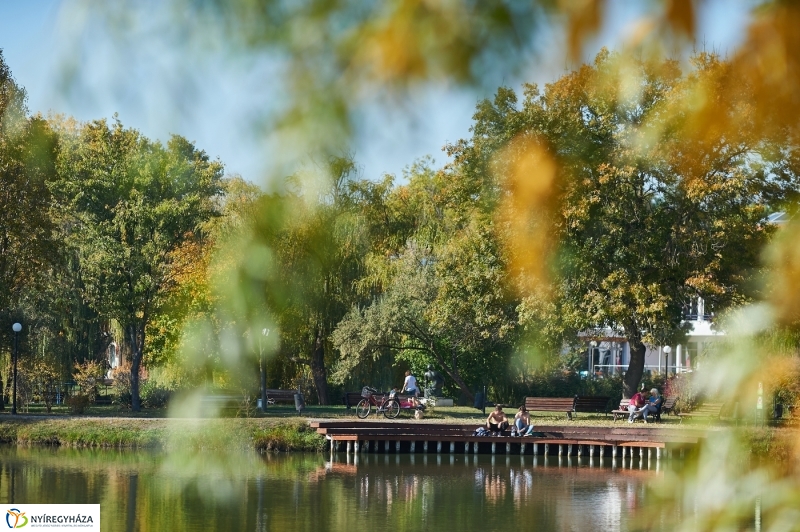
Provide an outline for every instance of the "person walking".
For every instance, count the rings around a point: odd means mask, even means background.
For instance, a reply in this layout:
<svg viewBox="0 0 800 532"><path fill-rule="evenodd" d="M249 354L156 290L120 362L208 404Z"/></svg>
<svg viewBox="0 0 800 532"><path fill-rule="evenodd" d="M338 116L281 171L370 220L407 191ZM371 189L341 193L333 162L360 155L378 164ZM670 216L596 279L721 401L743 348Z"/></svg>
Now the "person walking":
<svg viewBox="0 0 800 532"><path fill-rule="evenodd" d="M403 386L401 393L405 393L418 397L419 393L417 381L415 377L412 374L410 370L405 372L405 378Z"/></svg>

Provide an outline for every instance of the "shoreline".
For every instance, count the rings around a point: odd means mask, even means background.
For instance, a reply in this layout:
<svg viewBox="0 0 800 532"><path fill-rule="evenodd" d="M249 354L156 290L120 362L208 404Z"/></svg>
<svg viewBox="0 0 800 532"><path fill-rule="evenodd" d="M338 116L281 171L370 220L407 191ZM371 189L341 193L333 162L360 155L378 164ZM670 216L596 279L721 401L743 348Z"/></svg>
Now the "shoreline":
<svg viewBox="0 0 800 532"><path fill-rule="evenodd" d="M102 418L95 417L21 416L11 419L5 416L0 419L0 444L22 446L38 445L59 447L137 449L172 449L176 448L207 449L250 449L260 452L321 452L326 447L326 440L311 429L307 418L286 419L282 418Z"/></svg>
<svg viewBox="0 0 800 532"><path fill-rule="evenodd" d="M352 416L281 416L238 418L107 417L95 416L23 415L13 417L0 414L0 444L24 447L35 445L82 448L151 449L249 449L260 453L273 452L323 452L329 448L328 441L309 425L314 420L348 419ZM721 426L714 429L738 431L742 442L749 448L752 457L780 463L794 459L798 431L796 426L776 427L747 427ZM436 423L481 424L478 420L438 416L419 421L420 424ZM564 422L565 425L609 426L608 421L584 419L580 422ZM669 428L690 429L700 427L695 424L676 425L668 422ZM540 419L537 424L553 424L553 420ZM652 424L651 427L665 426Z"/></svg>

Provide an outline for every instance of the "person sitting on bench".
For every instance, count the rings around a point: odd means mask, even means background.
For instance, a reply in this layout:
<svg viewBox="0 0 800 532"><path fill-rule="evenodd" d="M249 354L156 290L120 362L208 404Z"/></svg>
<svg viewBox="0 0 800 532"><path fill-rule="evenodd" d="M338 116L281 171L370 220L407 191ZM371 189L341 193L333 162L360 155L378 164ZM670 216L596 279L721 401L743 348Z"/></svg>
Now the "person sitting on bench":
<svg viewBox="0 0 800 532"><path fill-rule="evenodd" d="M641 409L645 406L646 400L644 395L641 391L636 393L631 397L628 409L630 413L628 422L632 424L637 416L638 418L641 414Z"/></svg>
<svg viewBox="0 0 800 532"><path fill-rule="evenodd" d="M497 404L494 411L491 412L487 419L486 425L489 430L493 432L502 432L507 430L509 426L508 419L502 408L502 405Z"/></svg>
<svg viewBox="0 0 800 532"><path fill-rule="evenodd" d="M650 397L648 402L639 410L646 424L648 421L648 414L658 414L660 410L663 399L656 388L650 389Z"/></svg>

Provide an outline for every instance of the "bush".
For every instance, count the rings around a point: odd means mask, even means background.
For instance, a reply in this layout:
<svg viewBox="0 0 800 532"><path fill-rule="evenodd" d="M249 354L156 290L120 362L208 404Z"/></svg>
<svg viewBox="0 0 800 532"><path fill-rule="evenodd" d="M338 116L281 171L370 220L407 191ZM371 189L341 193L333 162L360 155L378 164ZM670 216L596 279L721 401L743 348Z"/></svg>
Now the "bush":
<svg viewBox="0 0 800 532"><path fill-rule="evenodd" d="M71 414L76 415L83 414L91 402L90 398L83 394L78 394L70 396L66 399L66 403L69 409Z"/></svg>
<svg viewBox="0 0 800 532"><path fill-rule="evenodd" d="M165 408L170 398L171 391L163 387L153 384L148 381L143 384L141 390L141 395L142 403L145 408ZM128 404L130 404L130 391L128 391Z"/></svg>
<svg viewBox="0 0 800 532"><path fill-rule="evenodd" d="M99 386L103 379L104 371L102 365L95 361L87 361L82 364L78 363L75 364L74 379L80 388L79 394L85 396L90 402L94 402L99 390Z"/></svg>
<svg viewBox="0 0 800 532"><path fill-rule="evenodd" d="M114 397L114 404L128 408L132 406L131 382L130 367L130 363L125 363L112 370Z"/></svg>

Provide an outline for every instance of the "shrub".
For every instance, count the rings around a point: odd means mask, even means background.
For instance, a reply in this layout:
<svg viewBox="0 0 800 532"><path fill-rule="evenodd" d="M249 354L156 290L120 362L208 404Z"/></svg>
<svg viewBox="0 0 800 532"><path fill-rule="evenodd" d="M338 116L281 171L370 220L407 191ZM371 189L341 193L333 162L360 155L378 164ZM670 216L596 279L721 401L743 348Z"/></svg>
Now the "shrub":
<svg viewBox="0 0 800 532"><path fill-rule="evenodd" d="M130 363L125 363L112 370L114 397L113 403L127 408L132 406L131 382L130 367Z"/></svg>
<svg viewBox="0 0 800 532"><path fill-rule="evenodd" d="M91 402L90 398L85 395L81 393L82 394L76 394L71 396L66 399L66 403L69 408L71 414L78 415L83 414Z"/></svg>
<svg viewBox="0 0 800 532"><path fill-rule="evenodd" d="M145 408L164 408L170 399L171 391L166 388L157 385L148 381L142 385L141 394L142 403ZM128 390L128 404L130 404L130 390Z"/></svg>
<svg viewBox="0 0 800 532"><path fill-rule="evenodd" d="M99 391L99 386L102 381L104 373L103 366L99 363L95 361L86 361L82 364L76 362L73 377L80 390L79 394L87 397L89 401L93 403Z"/></svg>

